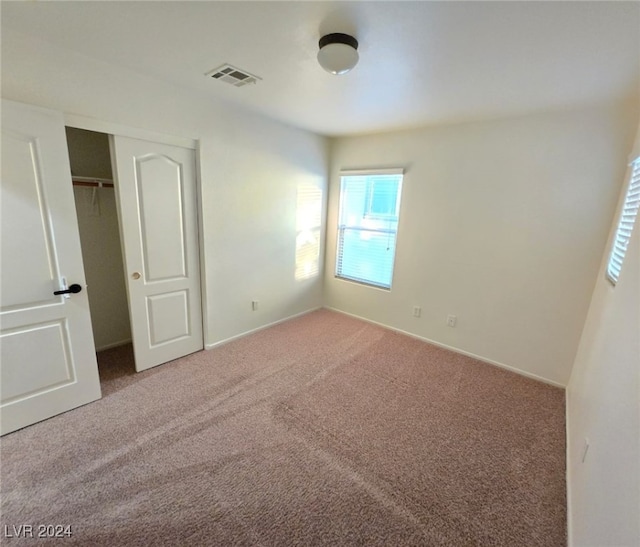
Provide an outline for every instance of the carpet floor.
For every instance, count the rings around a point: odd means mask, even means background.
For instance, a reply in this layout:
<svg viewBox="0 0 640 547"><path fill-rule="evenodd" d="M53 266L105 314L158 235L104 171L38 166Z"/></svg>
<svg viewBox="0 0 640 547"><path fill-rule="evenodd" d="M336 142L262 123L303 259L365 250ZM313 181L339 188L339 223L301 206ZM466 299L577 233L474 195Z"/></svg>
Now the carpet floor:
<svg viewBox="0 0 640 547"><path fill-rule="evenodd" d="M108 546L185 545L240 546L474 546L553 547L566 545L564 391L370 324L327 310L320 310L218 347L136 374L130 347L115 348L99 354L103 399L3 437L0 441L1 471L2 543L13 544ZM71 537L50 540L17 538L19 526L70 525Z"/></svg>

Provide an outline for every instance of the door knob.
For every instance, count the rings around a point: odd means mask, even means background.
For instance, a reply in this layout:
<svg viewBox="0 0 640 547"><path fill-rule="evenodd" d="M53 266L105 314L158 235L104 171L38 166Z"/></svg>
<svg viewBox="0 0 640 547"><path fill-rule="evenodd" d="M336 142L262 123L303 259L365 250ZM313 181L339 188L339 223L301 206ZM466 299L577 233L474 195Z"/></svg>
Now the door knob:
<svg viewBox="0 0 640 547"><path fill-rule="evenodd" d="M53 295L62 295L81 292L82 289L81 285L77 284L71 284L68 289L62 290L54 291Z"/></svg>
<svg viewBox="0 0 640 547"><path fill-rule="evenodd" d="M139 272L135 272L132 274L132 278L135 280L136 280L140 279L141 275Z"/></svg>

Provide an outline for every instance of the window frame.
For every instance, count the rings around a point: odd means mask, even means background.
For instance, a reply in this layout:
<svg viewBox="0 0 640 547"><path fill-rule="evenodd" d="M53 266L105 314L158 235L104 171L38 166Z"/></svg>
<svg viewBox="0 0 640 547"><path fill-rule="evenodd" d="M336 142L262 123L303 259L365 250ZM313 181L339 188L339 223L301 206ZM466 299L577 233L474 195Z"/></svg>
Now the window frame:
<svg viewBox="0 0 640 547"><path fill-rule="evenodd" d="M401 201L404 178L404 168L390 169L346 170L340 170L340 186L339 205L337 218L336 259L334 271L334 278L354 283L381 290L390 291L393 284L399 226ZM370 279L346 275L341 267L344 255L344 235L347 230L366 232L377 234L392 234L394 239L394 245L389 284L380 283ZM378 213L370 211L375 191L373 188L375 181L372 182L372 187L367 186L365 190L364 209L362 213L362 219L381 222L395 222L395 228L372 228L358 225L342 224L343 208L345 204L345 196L343 179L347 177L375 177L377 176L399 176L394 213Z"/></svg>
<svg viewBox="0 0 640 547"><path fill-rule="evenodd" d="M640 202L640 154L630 162L625 184L624 198L617 214L616 229L613 236L607 262L605 275L608 281L615 287L619 279L633 231L638 221ZM630 222L631 226L624 226Z"/></svg>

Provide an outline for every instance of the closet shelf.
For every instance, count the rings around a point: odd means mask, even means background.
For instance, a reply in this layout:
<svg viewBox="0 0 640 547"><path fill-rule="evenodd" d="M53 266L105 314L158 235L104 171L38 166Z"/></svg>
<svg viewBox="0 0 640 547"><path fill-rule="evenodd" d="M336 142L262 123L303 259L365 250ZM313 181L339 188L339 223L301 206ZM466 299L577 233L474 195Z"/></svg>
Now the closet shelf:
<svg viewBox="0 0 640 547"><path fill-rule="evenodd" d="M90 177L72 176L72 182L74 186L98 187L99 188L114 188L114 183L112 179L106 179L102 178Z"/></svg>

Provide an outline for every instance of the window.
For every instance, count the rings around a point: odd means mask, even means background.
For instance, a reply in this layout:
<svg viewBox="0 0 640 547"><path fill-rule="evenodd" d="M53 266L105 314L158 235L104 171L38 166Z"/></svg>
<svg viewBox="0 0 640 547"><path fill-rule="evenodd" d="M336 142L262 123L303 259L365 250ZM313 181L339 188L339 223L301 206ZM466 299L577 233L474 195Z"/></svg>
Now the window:
<svg viewBox="0 0 640 547"><path fill-rule="evenodd" d="M403 174L402 169L361 172L342 172L341 181L336 270L337 277L387 289L391 288L395 255L401 190Z"/></svg>
<svg viewBox="0 0 640 547"><path fill-rule="evenodd" d="M614 285L617 283L622 267L626 252L629 243L640 205L640 156L632 163L631 170L631 174L627 191L620 215L618 226L615 234L607 269L607 277Z"/></svg>

